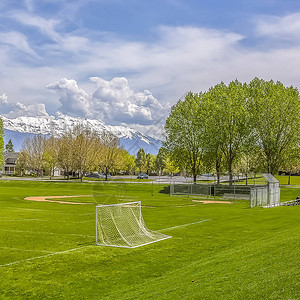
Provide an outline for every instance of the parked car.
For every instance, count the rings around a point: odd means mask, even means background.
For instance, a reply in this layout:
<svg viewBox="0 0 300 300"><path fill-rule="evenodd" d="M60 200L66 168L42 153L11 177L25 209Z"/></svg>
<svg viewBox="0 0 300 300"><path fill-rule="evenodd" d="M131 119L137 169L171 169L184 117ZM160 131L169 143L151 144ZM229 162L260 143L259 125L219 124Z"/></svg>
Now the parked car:
<svg viewBox="0 0 300 300"><path fill-rule="evenodd" d="M102 178L101 175L102 174L94 173L90 173L88 174L84 177L93 178Z"/></svg>
<svg viewBox="0 0 300 300"><path fill-rule="evenodd" d="M85 176L85 177L92 178L98 178L105 179L105 174L101 173L100 174L96 172L92 173L90 173ZM111 178L111 175L109 174L107 174L107 178Z"/></svg>
<svg viewBox="0 0 300 300"><path fill-rule="evenodd" d="M102 173L98 175L100 175L100 178L105 178L106 177L105 174ZM107 178L111 178L111 176L108 172L107 177Z"/></svg>
<svg viewBox="0 0 300 300"><path fill-rule="evenodd" d="M144 173L140 173L137 177L137 179L148 179L148 175Z"/></svg>

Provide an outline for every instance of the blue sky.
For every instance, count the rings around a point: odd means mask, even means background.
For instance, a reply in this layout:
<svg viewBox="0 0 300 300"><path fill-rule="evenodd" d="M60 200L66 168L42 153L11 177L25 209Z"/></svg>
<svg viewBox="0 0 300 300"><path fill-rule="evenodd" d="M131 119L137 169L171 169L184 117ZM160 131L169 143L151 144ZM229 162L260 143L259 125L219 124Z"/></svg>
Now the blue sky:
<svg viewBox="0 0 300 300"><path fill-rule="evenodd" d="M282 81L286 85L293 85L299 88L300 68L300 2L294 0L278 1L270 0L238 1L154 0L150 1L136 0L123 1L119 0L1 0L0 5L0 98L1 114L12 118L24 115L54 115L58 113L100 119L109 124L127 124L140 128L154 125L164 120L168 113L170 106L189 90L196 92L205 90L221 81L228 82L235 79L248 82L255 77Z"/></svg>

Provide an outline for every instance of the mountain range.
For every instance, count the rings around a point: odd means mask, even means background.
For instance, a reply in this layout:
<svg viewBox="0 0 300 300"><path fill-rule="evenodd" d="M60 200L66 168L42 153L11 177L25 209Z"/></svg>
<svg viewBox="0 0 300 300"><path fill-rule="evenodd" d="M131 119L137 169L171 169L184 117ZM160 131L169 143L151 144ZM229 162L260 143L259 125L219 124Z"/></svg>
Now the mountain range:
<svg viewBox="0 0 300 300"><path fill-rule="evenodd" d="M32 137L36 134L48 136L52 135L60 137L66 130L71 129L77 124L81 124L89 127L100 133L104 131L108 131L114 134L120 139L120 143L123 148L128 151L131 155L135 155L140 148L144 149L146 153L157 154L161 144L160 140L140 132L129 127L108 125L99 120L86 119L64 115L61 114L56 117L51 116L43 117L19 117L12 119L2 116L4 131L4 143L6 144L10 138L13 143L15 151L20 151L22 147L23 143L26 138Z"/></svg>

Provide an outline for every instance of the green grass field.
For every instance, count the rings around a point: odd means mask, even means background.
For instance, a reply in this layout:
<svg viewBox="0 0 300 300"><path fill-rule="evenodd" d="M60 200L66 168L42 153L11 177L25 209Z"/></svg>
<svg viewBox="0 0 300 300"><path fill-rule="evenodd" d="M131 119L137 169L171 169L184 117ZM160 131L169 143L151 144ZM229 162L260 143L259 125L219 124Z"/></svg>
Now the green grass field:
<svg viewBox="0 0 300 300"><path fill-rule="evenodd" d="M153 180L149 179L137 179L135 175L134 177L124 178L117 178L111 177L113 178L108 178L107 182L108 181L118 181L123 182L121 181L128 182L150 182ZM94 178L84 177L84 180L89 181L105 181L105 179L103 178Z"/></svg>
<svg viewBox="0 0 300 300"><path fill-rule="evenodd" d="M288 180L289 176L285 176L281 175L282 176L274 176L280 181L278 182L282 185L286 185L288 184ZM290 179L290 185L299 185L300 187L300 176L291 176Z"/></svg>
<svg viewBox="0 0 300 300"><path fill-rule="evenodd" d="M255 178L253 176L249 176L249 177L246 183L246 180L244 180L236 181L236 184L241 185L246 185L244 184L253 185L262 185L267 184L267 180L261 175L257 174ZM290 179L290 185L293 186L300 186L300 176L291 176ZM279 184L282 185L288 185L288 180L289 176L283 176L285 175L278 176L278 175L274 177L279 180ZM224 182L227 183L229 182Z"/></svg>
<svg viewBox="0 0 300 300"><path fill-rule="evenodd" d="M258 208L250 209L247 201L237 200L230 204L203 204L192 202L193 197L169 197L167 186L147 184L100 183L0 181L0 299L205 299L300 299L300 268L299 257L300 207L278 207L270 209ZM95 246L95 203L107 204L134 201L141 200L143 215L149 229L160 231L165 234L172 235L170 239L133 249L116 248ZM68 198L64 200L90 203L86 205L78 205L25 201L24 196L51 196L53 195L93 195L92 197ZM300 192L299 188L281 188L282 201L294 199Z"/></svg>

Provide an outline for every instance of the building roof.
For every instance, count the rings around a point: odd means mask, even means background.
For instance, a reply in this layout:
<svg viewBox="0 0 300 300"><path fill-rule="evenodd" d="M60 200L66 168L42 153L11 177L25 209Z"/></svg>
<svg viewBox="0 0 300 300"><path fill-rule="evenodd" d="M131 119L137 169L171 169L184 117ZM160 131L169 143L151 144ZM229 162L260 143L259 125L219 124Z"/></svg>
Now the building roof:
<svg viewBox="0 0 300 300"><path fill-rule="evenodd" d="M9 158L16 158L16 160L19 156L19 152L5 152L3 153L4 157L5 160Z"/></svg>

